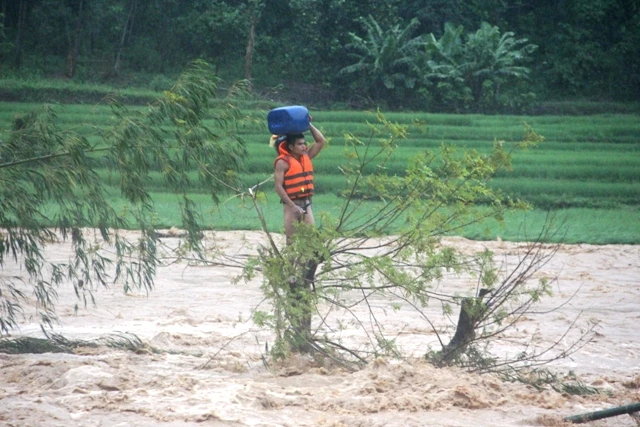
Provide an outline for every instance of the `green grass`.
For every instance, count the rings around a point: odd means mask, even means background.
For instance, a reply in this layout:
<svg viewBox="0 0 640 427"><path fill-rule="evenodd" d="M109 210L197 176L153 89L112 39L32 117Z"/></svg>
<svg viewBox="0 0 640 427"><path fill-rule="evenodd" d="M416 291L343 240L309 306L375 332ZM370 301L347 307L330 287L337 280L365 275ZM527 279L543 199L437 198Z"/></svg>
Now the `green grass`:
<svg viewBox="0 0 640 427"><path fill-rule="evenodd" d="M511 212L506 215L503 224L492 220L468 227L463 232L454 234L476 240L494 240L499 237L506 241L529 241L535 239L547 220L550 214L555 215L554 224L558 231L550 241L572 244L578 243L599 244L640 244L640 208L607 209L577 208L559 209L551 211L536 209L525 212ZM258 216L251 203L232 196L225 199L218 206L213 203L210 196L199 194L191 195L201 208L203 222L207 228L219 230L255 230L259 228ZM168 228L179 225L181 220L176 196L161 192L151 192L157 214L153 221L157 228ZM282 206L275 194L268 192L266 201L259 204L269 230L273 232L282 232ZM331 194L314 197L314 214L319 226L323 225L322 217L326 215L336 219L345 200ZM111 200L112 205L124 212L128 203L115 195ZM366 212L373 212L382 207L381 203L373 202L364 202Z"/></svg>
<svg viewBox="0 0 640 427"><path fill-rule="evenodd" d="M472 238L494 238L499 235L506 240L523 239L522 225L526 219L533 231L541 222L549 208L568 217L567 242L607 243L640 243L639 227L640 193L640 116L632 114L579 116L499 116L410 113L389 113L384 116L389 120L407 125L409 129L408 139L401 141L394 157L387 166L386 172L391 175L403 173L409 159L417 153L425 151L436 152L442 143L487 154L496 140L504 141L508 145L523 138L525 122L546 139L538 148L513 153L513 171L500 172L491 185L508 196L522 198L532 203L536 209L524 216L520 214L508 215L503 229L497 224L469 229L464 234ZM345 187L339 166L344 163L344 133L352 133L365 139L372 133L366 122L375 122L375 115L369 112L341 111L311 111L316 124L330 140L328 146L314 162L317 185L316 206L334 216L343 200L336 196ZM245 171L240 178L245 188L267 179L272 174L275 151L268 146L269 135L266 124L267 109L256 109L254 104L246 104L243 110L253 118L240 128L248 153L245 163ZM90 105L65 105L58 108L59 125L63 128L77 130L96 144L102 143L98 132L110 129L116 121L105 103ZM215 208L208 195L199 194L203 189L193 185L194 197L201 201L207 225L217 229L255 229L259 226L255 213L241 208L235 198ZM150 185L158 213L158 226L179 225L176 198L163 192L165 186L158 175L153 175ZM5 138L12 121L17 115L39 108L40 104L0 102L0 140ZM269 203L264 207L270 228L277 231L281 225L281 207L272 189L272 182L265 186ZM101 167L96 170L116 195L118 176ZM115 195L113 203L123 203Z"/></svg>
<svg viewBox="0 0 640 427"><path fill-rule="evenodd" d="M90 83L83 83L67 80L55 80L38 78L30 79L0 78L0 94L4 100L16 98L23 102L54 102L61 100L66 103L89 104L99 102L107 95L115 95L137 103L145 103L157 97L158 93L151 90L134 87L122 88L115 88L111 85Z"/></svg>

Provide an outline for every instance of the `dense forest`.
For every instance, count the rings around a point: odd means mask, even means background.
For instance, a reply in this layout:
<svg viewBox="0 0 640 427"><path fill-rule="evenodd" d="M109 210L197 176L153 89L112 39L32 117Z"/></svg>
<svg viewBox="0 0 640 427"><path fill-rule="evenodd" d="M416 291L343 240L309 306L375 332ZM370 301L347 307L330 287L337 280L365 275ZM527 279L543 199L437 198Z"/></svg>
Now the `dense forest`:
<svg viewBox="0 0 640 427"><path fill-rule="evenodd" d="M258 91L283 85L304 87L321 97L350 106L364 106L376 103L391 107L460 112L471 111L499 112L516 110L536 100L640 101L640 1L634 0L177 0L0 0L0 70L6 77L59 77L81 82L96 81L164 88L191 59L202 58L214 65L220 77L230 81L247 78Z"/></svg>

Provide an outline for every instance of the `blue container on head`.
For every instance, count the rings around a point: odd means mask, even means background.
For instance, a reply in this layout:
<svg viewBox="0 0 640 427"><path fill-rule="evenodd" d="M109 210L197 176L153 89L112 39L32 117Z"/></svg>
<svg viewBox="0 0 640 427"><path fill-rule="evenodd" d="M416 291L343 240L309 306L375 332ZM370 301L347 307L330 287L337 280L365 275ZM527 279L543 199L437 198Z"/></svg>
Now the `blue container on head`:
<svg viewBox="0 0 640 427"><path fill-rule="evenodd" d="M269 131L273 134L278 135L301 133L307 131L310 126L310 121L308 109L303 106L286 106L273 109L268 113L267 118Z"/></svg>

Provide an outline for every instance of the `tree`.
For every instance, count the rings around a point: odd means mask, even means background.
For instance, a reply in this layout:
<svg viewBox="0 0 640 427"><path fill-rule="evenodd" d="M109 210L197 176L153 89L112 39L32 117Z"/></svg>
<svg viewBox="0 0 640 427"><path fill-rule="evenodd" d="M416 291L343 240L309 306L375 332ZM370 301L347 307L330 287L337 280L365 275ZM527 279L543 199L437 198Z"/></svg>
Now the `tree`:
<svg viewBox="0 0 640 427"><path fill-rule="evenodd" d="M458 364L481 369L499 369L505 363L478 349L478 343L494 339L532 310L533 305L549 291L547 278L536 281L534 275L553 255L553 249L547 251L540 241L529 246L515 266L499 270L488 252L466 255L455 247L441 245L441 237L490 218L500 220L509 209L527 209L526 203L511 200L492 190L488 183L498 170L509 169L512 150L532 147L543 139L527 128L523 140L508 149L505 143L496 142L491 153L459 152L448 146L435 153L416 153L401 176L387 174L385 166L393 157L394 148L407 136L407 128L388 121L378 113L379 125L372 125L367 141L347 134L347 163L341 166L348 188L342 195L345 203L336 219L324 217L321 229L300 224L291 244L280 250L267 231L269 245L260 248L258 256L247 263L243 277L248 279L261 272L263 278L262 289L273 310L255 310L254 321L273 328L276 337L270 351L274 358L286 357L290 351L310 351L354 369L380 355L402 356L393 336L385 332L385 310L414 310L439 337L442 349L427 356L438 364ZM445 316L452 314L455 306L461 306L459 330L449 342L443 339L437 322L423 310L433 302L441 305ZM468 295L440 290L447 272L468 273L478 281ZM357 324L368 339L368 345L355 347L340 338L343 323ZM519 357L521 366L544 362L544 357L552 353L553 347L543 354L533 353ZM552 358L565 356L589 340L589 333L579 337L572 348L557 351ZM250 193L260 214L259 193L254 187ZM379 202L375 209L365 207L370 199Z"/></svg>
<svg viewBox="0 0 640 427"><path fill-rule="evenodd" d="M42 322L46 325L55 321L56 287L66 281L71 281L79 297L87 301L94 286L122 283L125 290L135 286L151 289L158 257L153 201L147 189L152 174L159 174L165 186L175 193L182 210L183 226L188 233L185 244L189 249L199 251L201 237L198 208L189 195L194 181L208 192L214 202L223 188L234 181L234 172L240 169L245 146L235 135L235 126L242 116L231 105L213 115L209 109L215 97L217 81L209 65L199 60L188 67L170 91L146 109L134 113L113 100L113 110L117 123L110 131L96 131L99 142L75 131L60 128L56 122L55 109L49 106L16 119L11 134L0 146L0 196L3 201L0 211L0 267L9 262L21 263L27 278L0 276L0 332L6 332L15 327L22 310L22 302L32 294L37 301ZM120 191L129 204L125 213L110 206L104 183L96 170L96 166L107 167L120 179ZM43 256L42 249L47 242L60 239L71 241L74 250L70 260L49 263ZM118 229L139 228L141 236L132 242ZM215 130L205 125L204 119L212 122ZM94 233L85 229L98 224ZM195 179L189 174L192 170L198 171Z"/></svg>
<svg viewBox="0 0 640 427"><path fill-rule="evenodd" d="M49 71L51 66L56 67L55 72L59 74L69 74L71 66L76 67L77 63L77 58L80 52L80 45L75 43L80 43L83 38L73 34L75 30L82 30L80 17L78 13L78 7L68 7L67 2L60 2L42 1L32 7L29 20L39 22L39 25L31 27L30 54L39 56L41 69ZM73 73L77 72L74 67ZM57 57L61 59L56 61Z"/></svg>
<svg viewBox="0 0 640 427"><path fill-rule="evenodd" d="M344 46L351 41L349 34L361 26L362 17L371 16L383 27L390 26L399 22L397 15L398 0L377 1L352 0L347 2L342 0L318 0L314 1L296 0L265 0L265 5L258 29L260 49L260 61L264 67L262 71L269 74L264 78L279 76L287 81L291 80L320 85L336 85L335 90L340 90L342 81L336 78L340 70L351 63L344 53ZM299 64L314 64L308 67L295 66Z"/></svg>
<svg viewBox="0 0 640 427"><path fill-rule="evenodd" d="M408 19L416 18L420 23L419 32L423 34L435 33L437 35L441 35L444 27L447 22L455 22L462 25L467 25L465 9L469 2L458 0L409 0L403 1L399 9L399 13L403 18Z"/></svg>
<svg viewBox="0 0 640 427"><path fill-rule="evenodd" d="M588 0L582 1L570 0L565 2L545 1L536 6L537 10L530 31L531 39L541 47L537 54L535 70L536 76L546 82L542 86L550 98L562 99L568 96L585 95L589 97L602 98L616 97L630 100L629 94L637 95L637 71L639 62L637 52L637 41L640 37L640 27L637 23L640 16L640 8L637 2L622 0Z"/></svg>
<svg viewBox="0 0 640 427"><path fill-rule="evenodd" d="M11 50L12 45L7 41L7 38L5 33L4 24L4 14L0 12L0 18L1 16L2 20L0 23L0 58L4 58Z"/></svg>
<svg viewBox="0 0 640 427"><path fill-rule="evenodd" d="M75 76L77 69L77 63L78 55L83 19L83 11L84 0L80 0L78 4L78 9L76 18L73 24L73 35L69 29L68 40L69 45L67 57L67 76L71 78ZM71 26L68 23L67 26Z"/></svg>
<svg viewBox="0 0 640 427"><path fill-rule="evenodd" d="M249 82L251 82L252 76L253 61L256 33L256 27L263 9L264 9L264 2L260 0L251 0L248 8L249 22L250 21L245 54L245 68L244 79Z"/></svg>
<svg viewBox="0 0 640 427"><path fill-rule="evenodd" d="M23 48L23 43L25 23L27 15L27 0L19 0L18 13L16 36L14 44L15 52L15 58L14 60L15 68L20 68L22 64Z"/></svg>
<svg viewBox="0 0 640 427"><path fill-rule="evenodd" d="M128 5L126 16L124 23L120 40L116 50L115 61L114 65L113 70L114 75L118 75L120 71L121 56L127 39L127 36L131 37L132 32L136 14L137 4L137 0L131 0Z"/></svg>
<svg viewBox="0 0 640 427"><path fill-rule="evenodd" d="M197 0L177 19L176 23L179 27L178 37L182 40L181 47L195 57L205 58L215 65L243 58L242 54L246 46L244 42L247 38L249 25L246 20L246 10L248 6L245 1L235 1L231 2L214 0ZM242 66L242 59L236 64Z"/></svg>

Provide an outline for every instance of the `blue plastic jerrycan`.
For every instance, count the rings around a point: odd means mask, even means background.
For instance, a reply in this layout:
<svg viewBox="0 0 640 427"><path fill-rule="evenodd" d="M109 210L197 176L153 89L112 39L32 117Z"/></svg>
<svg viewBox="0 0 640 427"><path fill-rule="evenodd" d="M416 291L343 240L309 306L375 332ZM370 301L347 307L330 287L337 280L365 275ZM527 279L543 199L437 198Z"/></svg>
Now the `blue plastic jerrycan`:
<svg viewBox="0 0 640 427"><path fill-rule="evenodd" d="M279 135L301 133L308 130L310 126L310 121L308 109L303 106L286 106L273 109L268 113L267 118L269 130L272 134Z"/></svg>

